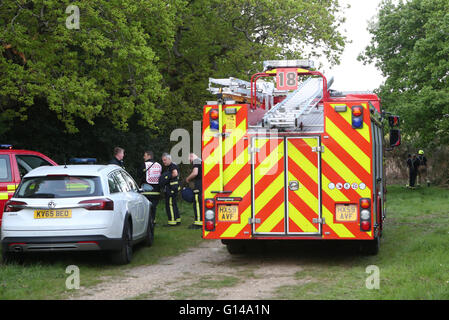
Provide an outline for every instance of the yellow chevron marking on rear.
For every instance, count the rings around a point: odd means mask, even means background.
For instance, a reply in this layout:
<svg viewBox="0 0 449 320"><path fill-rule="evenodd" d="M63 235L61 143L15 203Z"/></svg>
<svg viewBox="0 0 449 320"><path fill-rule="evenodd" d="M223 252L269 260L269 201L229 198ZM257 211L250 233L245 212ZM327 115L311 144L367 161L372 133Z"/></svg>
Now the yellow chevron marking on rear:
<svg viewBox="0 0 449 320"><path fill-rule="evenodd" d="M251 189L251 175L249 174L243 182L235 189L233 191L231 195L231 196L240 197L244 197Z"/></svg>
<svg viewBox="0 0 449 320"><path fill-rule="evenodd" d="M263 176L268 175L273 175L277 174L279 170L278 165L279 160L284 156L284 143L283 141L277 145L275 149L268 154L262 161L255 170L254 175L255 173L255 184L257 184ZM278 143L278 140L268 139L256 139L256 147L262 149L261 143L263 144ZM259 154L261 153L256 153L256 161L258 157L262 157L265 155Z"/></svg>
<svg viewBox="0 0 449 320"><path fill-rule="evenodd" d="M367 126L365 122L362 129L357 129L357 132L359 132L367 142L370 142L370 131L368 126ZM338 114L342 116L348 123L351 127L352 125L352 112L350 108L348 107L346 112L338 112ZM364 110L363 112L369 114L369 108L368 108L366 103L362 103L361 105L363 106ZM331 105L334 109L335 105L342 105L340 104L332 104Z"/></svg>
<svg viewBox="0 0 449 320"><path fill-rule="evenodd" d="M271 214L271 215L256 228L256 232L259 233L265 233L272 232L273 228L275 228L284 217L284 212L285 214L284 207L284 202L282 202Z"/></svg>
<svg viewBox="0 0 449 320"><path fill-rule="evenodd" d="M297 226L298 225L301 228L302 232L309 232L313 233L314 232L318 232L318 230L310 221L305 218L297 208L290 203L289 208L289 218L293 220Z"/></svg>
<svg viewBox="0 0 449 320"><path fill-rule="evenodd" d="M249 218L251 217L251 205L249 205L245 211L241 214L240 219L240 224L232 224L219 236L222 237L227 238L231 238L235 237L238 233L240 233L242 229L248 225Z"/></svg>
<svg viewBox="0 0 449 320"><path fill-rule="evenodd" d="M355 236L342 224L334 224L333 214L322 204L322 213L327 225L340 237L352 238ZM301 162L301 167L311 179L316 179L316 167L295 147L288 150L293 156L297 159L300 164ZM321 176L323 185L322 190L328 195L336 202L344 202L349 200L341 191L337 189L331 190L324 189L329 185L330 181L323 173ZM312 141L305 140L310 147L315 146ZM330 150L326 149L323 154Z"/></svg>
<svg viewBox="0 0 449 320"><path fill-rule="evenodd" d="M243 167L248 164L249 160L248 146L244 151L239 154L235 160L230 163L228 167L224 170L224 180L225 184L232 180L236 174L238 174ZM227 159L227 157L225 157L225 163L226 163L232 159Z"/></svg>
<svg viewBox="0 0 449 320"><path fill-rule="evenodd" d="M269 188L267 188L255 198L255 211L256 217L258 212L258 211L265 207L265 206L284 186L284 176L283 172L280 172L280 173L276 179L270 184Z"/></svg>
<svg viewBox="0 0 449 320"><path fill-rule="evenodd" d="M294 180L299 181L300 187L297 191L293 192L298 195L298 197L304 201L310 209L316 213L317 217L319 216L319 203L317 198L305 187L301 185L301 181L296 176L289 172L289 181ZM318 232L317 228L308 220L306 219L300 211L302 210L296 207L292 204L292 200L293 199L289 198L289 217L305 232ZM294 191L289 191L290 194ZM315 173L317 176L317 169Z"/></svg>
<svg viewBox="0 0 449 320"><path fill-rule="evenodd" d="M359 178L337 157L329 150L324 151L327 153L325 157L323 153L322 159L330 165L332 164L332 166L336 172L340 175L343 180L342 183L347 182L360 184L363 181ZM371 189L367 187L363 190L359 189L354 190L362 197L370 197L371 193Z"/></svg>
<svg viewBox="0 0 449 320"><path fill-rule="evenodd" d="M342 148L346 150L368 173L371 173L371 160L352 140L346 136L346 134L342 131L328 118L326 118L326 130ZM323 154L323 159L328 153L328 148ZM335 164L332 166L335 167Z"/></svg>
<svg viewBox="0 0 449 320"><path fill-rule="evenodd" d="M224 155L226 155L237 143L241 143L243 142L242 138L245 136L246 132L246 120L243 120L237 127L231 131L230 135L225 138L224 141Z"/></svg>
<svg viewBox="0 0 449 320"><path fill-rule="evenodd" d="M204 192L204 197L207 198L212 198L216 195L211 191L221 191L220 188L220 179L217 177L213 182L208 185Z"/></svg>

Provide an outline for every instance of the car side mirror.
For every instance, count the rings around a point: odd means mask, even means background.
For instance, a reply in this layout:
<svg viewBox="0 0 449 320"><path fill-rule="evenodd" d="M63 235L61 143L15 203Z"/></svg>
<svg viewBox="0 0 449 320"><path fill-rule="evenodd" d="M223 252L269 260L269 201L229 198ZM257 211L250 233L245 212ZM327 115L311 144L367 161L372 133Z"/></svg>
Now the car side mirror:
<svg viewBox="0 0 449 320"><path fill-rule="evenodd" d="M390 147L392 148L397 147L401 145L401 133L399 129L391 129L390 132Z"/></svg>

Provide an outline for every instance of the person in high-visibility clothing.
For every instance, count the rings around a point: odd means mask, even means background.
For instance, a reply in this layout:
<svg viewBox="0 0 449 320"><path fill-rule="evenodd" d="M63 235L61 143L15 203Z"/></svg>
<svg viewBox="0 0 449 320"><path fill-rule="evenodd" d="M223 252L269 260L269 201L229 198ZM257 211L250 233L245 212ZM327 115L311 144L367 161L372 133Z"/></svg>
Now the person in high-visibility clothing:
<svg viewBox="0 0 449 320"><path fill-rule="evenodd" d="M191 174L186 178L186 182L189 183L192 181L194 182L194 186L193 190L194 196L193 206L194 214L194 223L188 228L195 229L201 229L202 227L202 167L202 160L195 154L191 152L189 159L193 166Z"/></svg>
<svg viewBox="0 0 449 320"><path fill-rule="evenodd" d="M151 206L150 213L153 223L157 222L156 221L156 211L157 207L160 197L160 192L159 179L161 175L162 171L162 167L159 163L154 160L154 156L153 152L148 150L149 151L145 151L143 156L144 162L141 166L138 171L138 180L141 184L141 187L143 190L142 194L145 195L152 205Z"/></svg>
<svg viewBox="0 0 449 320"><path fill-rule="evenodd" d="M429 187L430 183L430 182L427 177L427 159L424 154L424 150L419 150L417 159L418 161L417 180L417 185L420 186L422 181L424 184L424 180L426 182Z"/></svg>
<svg viewBox="0 0 449 320"><path fill-rule="evenodd" d="M162 161L164 165L164 171L161 176L161 180L164 180L161 184L165 185L165 199L166 211L168 219L168 226L175 226L181 224L181 219L177 204L177 197L179 189L179 168L176 163L173 162L171 157L169 153L164 153L162 157Z"/></svg>

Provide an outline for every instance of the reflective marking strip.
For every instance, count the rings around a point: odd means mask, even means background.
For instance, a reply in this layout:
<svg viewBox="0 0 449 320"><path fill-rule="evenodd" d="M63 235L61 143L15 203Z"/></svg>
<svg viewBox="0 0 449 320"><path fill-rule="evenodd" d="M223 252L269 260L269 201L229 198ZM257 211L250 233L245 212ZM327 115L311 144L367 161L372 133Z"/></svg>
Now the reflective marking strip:
<svg viewBox="0 0 449 320"><path fill-rule="evenodd" d="M280 206L270 214L270 216L266 219L262 223L256 230L256 232L260 233L273 232L273 230L284 218L284 202L282 202Z"/></svg>
<svg viewBox="0 0 449 320"><path fill-rule="evenodd" d="M365 122L364 125L362 129L358 129L357 131L369 144L370 140L370 133L369 126L365 125L367 124ZM348 123L348 124L352 126L352 112L349 106L346 112L339 113ZM369 115L369 110L364 102L362 105L364 109L364 113L368 113ZM332 103L331 106L334 106Z"/></svg>
<svg viewBox="0 0 449 320"><path fill-rule="evenodd" d="M334 224L333 214L327 209L323 202L322 209L322 213L327 225L340 237L351 238L355 237L344 225L340 224ZM300 163L303 170L311 179L316 179L316 174L313 163L311 163L309 159L300 153L296 148L289 149L289 153L293 153L296 161ZM322 179L323 187L321 188L323 193L325 193L335 201L337 202L350 201L339 189L329 190L325 189L330 182L328 178L322 173ZM328 152L328 149L322 154Z"/></svg>
<svg viewBox="0 0 449 320"><path fill-rule="evenodd" d="M8 200L9 196L9 194L7 193L0 193L0 200Z"/></svg>
<svg viewBox="0 0 449 320"><path fill-rule="evenodd" d="M174 214L173 205L173 198L171 197L169 197L169 207L171 216L171 220L167 223L172 224L175 222Z"/></svg>
<svg viewBox="0 0 449 320"><path fill-rule="evenodd" d="M195 222L201 222L201 218L200 213L201 215L199 204L200 206L199 201L199 195L197 194L195 194L196 211L195 220Z"/></svg>
<svg viewBox="0 0 449 320"><path fill-rule="evenodd" d="M318 232L318 229L307 219L301 214L295 206L290 203L289 208L289 217L302 231L303 232Z"/></svg>
<svg viewBox="0 0 449 320"><path fill-rule="evenodd" d="M328 132L340 146L344 146L344 148L363 168L369 173L371 173L371 163L370 159L352 140L347 137L345 133L340 130L329 118L327 118L326 127ZM323 158L329 153L324 151ZM333 164L332 167L337 167L337 165Z"/></svg>
<svg viewBox="0 0 449 320"><path fill-rule="evenodd" d="M15 191L16 190L16 186L14 185L8 185L7 187L7 191Z"/></svg>

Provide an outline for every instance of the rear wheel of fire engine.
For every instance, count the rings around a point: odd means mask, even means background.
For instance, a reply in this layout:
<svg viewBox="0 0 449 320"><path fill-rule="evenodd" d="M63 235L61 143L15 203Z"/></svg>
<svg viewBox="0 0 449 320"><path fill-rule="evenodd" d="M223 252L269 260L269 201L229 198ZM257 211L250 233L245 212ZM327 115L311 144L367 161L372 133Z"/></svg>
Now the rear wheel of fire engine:
<svg viewBox="0 0 449 320"><path fill-rule="evenodd" d="M361 244L361 252L366 255L377 255L379 251L380 247L380 237L378 236L374 238L376 239L365 241L364 240Z"/></svg>
<svg viewBox="0 0 449 320"><path fill-rule="evenodd" d="M236 240L230 241L226 243L227 249L230 254L242 254L246 252L246 247L244 242Z"/></svg>

